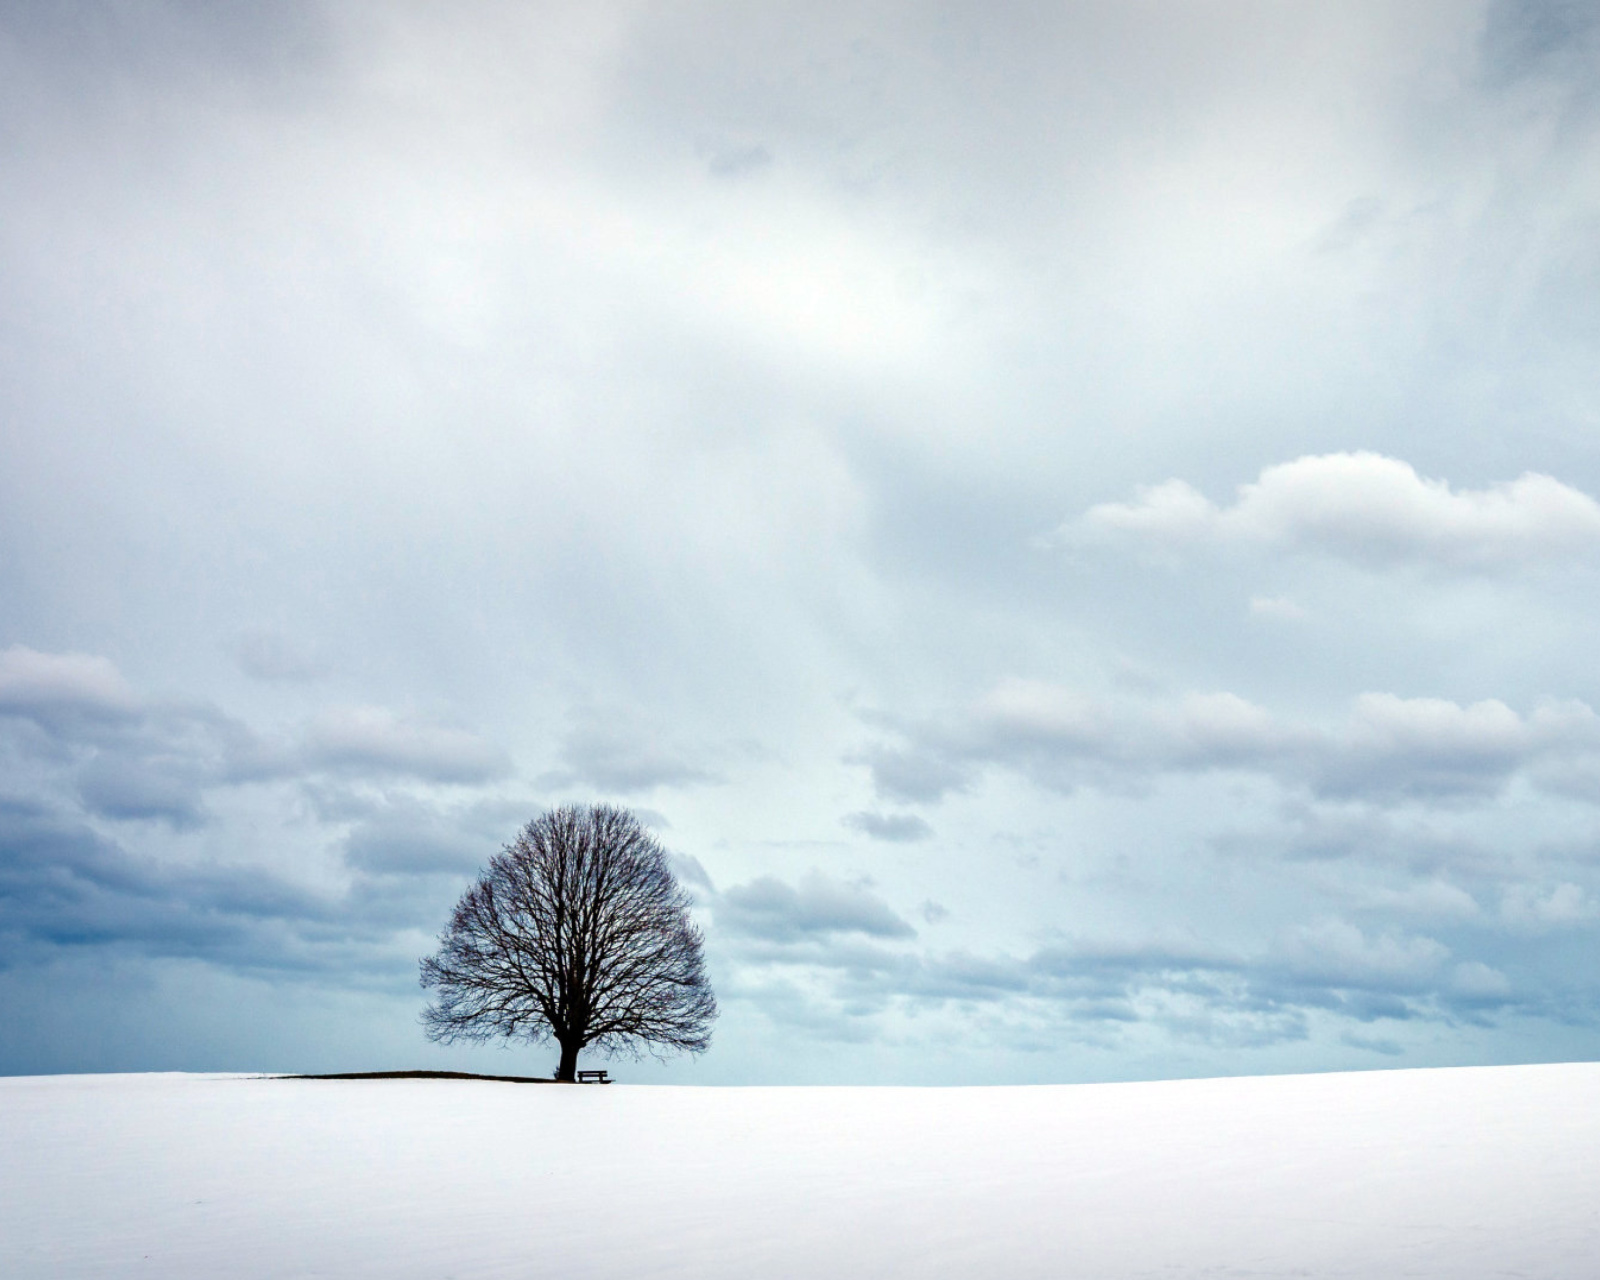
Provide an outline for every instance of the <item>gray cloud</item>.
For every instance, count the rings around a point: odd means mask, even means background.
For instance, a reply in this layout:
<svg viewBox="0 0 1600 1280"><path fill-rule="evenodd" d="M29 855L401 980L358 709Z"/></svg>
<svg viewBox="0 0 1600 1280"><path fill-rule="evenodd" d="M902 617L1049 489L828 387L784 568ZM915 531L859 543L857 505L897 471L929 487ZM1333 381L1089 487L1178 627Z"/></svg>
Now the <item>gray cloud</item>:
<svg viewBox="0 0 1600 1280"><path fill-rule="evenodd" d="M322 712L308 728L304 749L305 757L312 766L366 773L405 775L439 783L480 783L504 775L510 767L505 752L468 730L403 718L383 708L355 707Z"/></svg>
<svg viewBox="0 0 1600 1280"><path fill-rule="evenodd" d="M1042 1034L1109 1045L1156 1030L1177 1040L1218 1048L1267 1048L1304 1041L1315 1018L1333 1018L1355 1026L1472 1023L1492 1026L1496 1014L1532 1007L1505 973L1481 959L1461 959L1451 946L1428 934L1366 930L1346 919L1330 917L1284 930L1264 948L1233 949L1200 943L1057 941L1023 953L928 949L883 900L859 887L830 883L814 874L795 887L769 876L716 897L712 948L733 948L745 964L739 991L764 1002L781 990L783 999L768 1014L846 1041L866 1035L861 1026L920 1009L925 1016L956 1012L998 1019L985 1034L1016 1046Z"/></svg>
<svg viewBox="0 0 1600 1280"><path fill-rule="evenodd" d="M1399 1042L1391 1038L1367 1036L1348 1031L1341 1034L1340 1039L1341 1043L1369 1052L1391 1057L1403 1055L1404 1049Z"/></svg>
<svg viewBox="0 0 1600 1280"><path fill-rule="evenodd" d="M263 735L214 706L137 699L114 665L104 658L12 650L0 670L0 739L7 736L5 716L13 717L9 732L15 749L36 760L75 765L78 794L91 809L109 817L163 817L182 825L200 821L205 790L328 773L347 778L406 779L442 784L481 784L504 776L511 766L505 752L479 735L458 727L403 717L377 707L337 707L316 713L296 735ZM24 741L17 736L18 719L42 731Z"/></svg>
<svg viewBox="0 0 1600 1280"><path fill-rule="evenodd" d="M709 874L700 860L692 855L671 852L669 859L675 874L681 882L692 890L708 895L715 895L715 887Z"/></svg>
<svg viewBox="0 0 1600 1280"><path fill-rule="evenodd" d="M98 719L120 719L135 712L137 704L133 692L113 664L103 657L72 653L60 654L42 653L18 644L0 652L0 714L23 715L47 725L55 725L65 716L82 715Z"/></svg>
<svg viewBox="0 0 1600 1280"><path fill-rule="evenodd" d="M292 939L277 935L277 923L289 920L313 926L336 916L334 903L253 870L171 868L137 857L70 817L31 805L0 805L0 873L5 881L3 936L9 939L12 965L24 957L23 946L31 942L61 948L112 946L171 956L205 955L238 966L300 966Z"/></svg>
<svg viewBox="0 0 1600 1280"><path fill-rule="evenodd" d="M383 812L355 827L346 841L345 858L350 867L376 874L433 874L466 875L479 870L500 847L450 816L414 802L388 805Z"/></svg>
<svg viewBox="0 0 1600 1280"><path fill-rule="evenodd" d="M963 752L949 749L941 743L928 742L908 748L876 746L864 756L851 757L869 765L875 789L886 800L904 803L934 802L951 792L964 789L970 785L975 764Z"/></svg>
<svg viewBox="0 0 1600 1280"><path fill-rule="evenodd" d="M1004 680L960 719L906 728L906 746L877 747L866 755L877 791L887 799L933 799L968 782L972 771L989 764L1015 769L1052 788L1128 786L1164 773L1231 771L1256 773L1318 796L1397 800L1420 797L1493 797L1519 776L1536 783L1553 774L1569 792L1600 763L1600 720L1587 704L1546 702L1523 715L1496 699L1461 705L1445 699L1367 693L1355 698L1343 723L1334 727L1287 720L1232 693L1192 694L1165 701L1095 696L1040 682Z"/></svg>
<svg viewBox="0 0 1600 1280"><path fill-rule="evenodd" d="M1593 53L1597 29L1600 25L1592 6L1580 0L1495 0L1489 5L1482 37L1484 66L1492 84L1503 84L1549 69L1573 71L1584 65L1586 56Z"/></svg>
<svg viewBox="0 0 1600 1280"><path fill-rule="evenodd" d="M178 826L197 826L203 821L201 779L180 763L146 759L129 759L103 754L88 762L78 774L79 794L89 811L114 819L159 818Z"/></svg>
<svg viewBox="0 0 1600 1280"><path fill-rule="evenodd" d="M0 874L5 902L0 925L16 965L38 950L108 949L113 955L203 960L227 969L299 972L323 980L362 973L396 976L392 940L406 930L436 928L444 891L401 883L407 877L460 876L476 868L514 828L501 802L440 805L425 793L372 793L372 785L464 784L497 776L505 759L473 734L402 720L386 713L336 711L314 719L301 745L286 737L274 744L215 708L139 698L106 659L11 651L6 669L8 701L0 718L0 751L9 752L13 784L27 781L27 798L0 799ZM266 857L246 839L230 858L197 857L189 836L240 816L242 804L267 835ZM334 832L350 823L338 863L307 855L304 831L294 829L308 799L322 809ZM353 786L366 792L334 801L331 791ZM297 858L269 846L284 840ZM407 978L411 957L400 956Z"/></svg>
<svg viewBox="0 0 1600 1280"><path fill-rule="evenodd" d="M447 884L430 884L416 872L468 872L465 834L449 832L444 815L429 815L435 838L367 830L351 841L350 862L357 872L340 883L320 876L296 876L255 864L221 865L158 858L99 834L70 813L0 800L0 969L26 968L57 956L98 953L119 964L167 959L194 961L244 975L284 975L334 986L356 983L403 994L413 989L416 946L442 924L457 889Z"/></svg>
<svg viewBox="0 0 1600 1280"><path fill-rule="evenodd" d="M1427 936L1370 935L1342 920L1327 920L1287 932L1269 950L1252 955L1205 948L1138 945L1053 944L1022 956L905 950L782 935L775 946L752 953L755 962L787 971L832 976L787 986L790 1006L809 1002L811 1018L881 1019L897 1009L992 1011L1000 1020L993 1032L1002 1042L1026 1039L1047 1025L1055 1037L1095 1039L1107 1043L1153 1028L1181 1040L1210 1046L1262 1048L1305 1040L1313 1017L1331 1016L1361 1026L1418 1022L1448 1025L1461 1019L1490 1026L1493 1013L1527 1006L1503 973L1480 961L1455 962L1450 948Z"/></svg>
<svg viewBox="0 0 1600 1280"><path fill-rule="evenodd" d="M315 52L331 33L321 7L296 1L266 7L230 0L204 6L176 0L161 0L133 11L116 5L75 6L49 14L25 8L8 15L7 32L25 50L67 67L93 66L114 70L135 84L146 78L219 75L253 80L264 87L276 83L282 73Z"/></svg>
<svg viewBox="0 0 1600 1280"><path fill-rule="evenodd" d="M926 840L933 834L932 829L926 821L914 814L883 814L865 811L848 814L843 820L846 825L873 839L895 843L906 843Z"/></svg>
<svg viewBox="0 0 1600 1280"><path fill-rule="evenodd" d="M252 678L269 682L301 682L315 679L328 673L326 664L307 648L278 633L269 631L251 631L239 637L233 647L233 654L241 670Z"/></svg>
<svg viewBox="0 0 1600 1280"><path fill-rule="evenodd" d="M773 162L773 156L767 147L759 143L728 143L705 148L708 172L718 177L732 178L751 174L767 167Z"/></svg>
<svg viewBox="0 0 1600 1280"><path fill-rule="evenodd" d="M547 781L554 785L583 784L601 791L630 795L666 787L719 781L717 774L693 762L692 755L668 747L642 728L592 722L569 733L563 746L564 769L548 776Z"/></svg>
<svg viewBox="0 0 1600 1280"><path fill-rule="evenodd" d="M788 942L809 936L851 933L886 939L915 936L915 930L865 885L842 883L814 872L794 887L768 875L721 892L715 905L717 926L730 933L778 942Z"/></svg>

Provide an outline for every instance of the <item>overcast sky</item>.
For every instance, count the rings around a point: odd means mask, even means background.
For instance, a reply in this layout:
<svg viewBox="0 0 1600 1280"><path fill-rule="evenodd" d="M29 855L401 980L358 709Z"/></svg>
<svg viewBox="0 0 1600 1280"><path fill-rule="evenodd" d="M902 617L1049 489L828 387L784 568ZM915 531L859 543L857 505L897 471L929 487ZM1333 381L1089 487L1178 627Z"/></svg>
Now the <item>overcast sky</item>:
<svg viewBox="0 0 1600 1280"><path fill-rule="evenodd" d="M0 1071L449 1067L545 1072L551 1049L439 1049L421 1036L416 968L477 868L545 805L604 799L636 808L696 890L722 1016L709 1054L623 1074L675 1082L1015 1082L1594 1058L1600 1046L1600 11L1582 0L1195 3L24 3L0 5Z"/></svg>

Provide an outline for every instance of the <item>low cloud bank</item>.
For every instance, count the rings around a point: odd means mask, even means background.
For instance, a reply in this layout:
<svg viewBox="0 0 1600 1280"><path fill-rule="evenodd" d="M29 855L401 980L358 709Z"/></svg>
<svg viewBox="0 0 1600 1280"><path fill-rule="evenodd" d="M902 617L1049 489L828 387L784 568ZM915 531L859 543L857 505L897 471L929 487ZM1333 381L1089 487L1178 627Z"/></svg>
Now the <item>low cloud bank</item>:
<svg viewBox="0 0 1600 1280"><path fill-rule="evenodd" d="M1283 717L1230 692L1193 693L1166 700L1106 697L1044 682L1009 679L967 709L944 720L902 725L897 739L880 740L864 754L879 796L904 803L929 802L972 785L983 768L1016 770L1051 789L1069 791L1086 785L1117 789L1164 774L1231 770L1261 775L1316 796L1392 802L1423 797L1487 797L1499 794L1517 778L1570 795L1600 795L1600 715L1581 701L1548 701L1521 713L1495 698L1462 705L1449 700L1371 691L1352 700L1341 722L1326 724Z"/></svg>
<svg viewBox="0 0 1600 1280"><path fill-rule="evenodd" d="M1330 1016L1355 1023L1478 1022L1537 1004L1501 970L1482 960L1460 958L1450 944L1430 935L1391 928L1365 929L1336 916L1285 929L1263 946L1234 949L1190 941L1108 942L1064 938L1022 953L979 953L930 945L881 898L865 887L830 882L814 874L792 886L768 876L728 891L715 900L715 931L724 962L737 961L735 998L755 1001L767 1015L841 1042L861 1042L894 1016L935 1019L946 1013L1012 1046L1050 1039L1111 1044L1152 1027L1180 1042L1228 1047L1260 1047L1306 1039L1313 1017Z"/></svg>
<svg viewBox="0 0 1600 1280"><path fill-rule="evenodd" d="M333 708L277 741L213 707L141 697L106 659L10 650L0 668L0 745L14 781L0 796L0 966L14 968L92 952L126 961L194 960L226 970L409 991L415 961L467 878L528 815L528 804L487 789L508 766L504 754L463 728L414 721L380 708ZM960 1023L979 1041L1021 1047L1084 1041L1113 1046L1152 1032L1177 1043L1254 1047L1304 1040L1319 1016L1366 1024L1481 1021L1520 1012L1550 1015L1504 939L1554 948L1600 914L1583 874L1536 869L1461 889L1434 858L1421 885L1376 891L1368 899L1231 947L1193 941L1101 942L1045 932L1013 944L951 945L961 912L915 897L901 903L868 877L762 875L719 889L697 859L683 854L677 864L694 891L729 1000L822 1040L866 1042L922 1017L920 1036ZM1253 771L1337 809L1350 797L1387 804L1417 797L1491 798L1518 780L1534 786L1600 771L1600 718L1584 703L1547 703L1522 712L1505 705L1365 694L1332 726L1287 719L1230 693L1119 701L1041 683L1008 680L941 725L907 726L867 757L884 798L916 804L973 782L984 769L1010 769L1057 790L1213 769ZM927 823L910 811L861 810L845 820L875 843L932 840ZM1310 831L1304 840L1331 849L1384 836L1362 830ZM1374 1052L1390 1052L1392 1036L1350 1033ZM1555 1014L1582 1017L1588 997L1577 990Z"/></svg>

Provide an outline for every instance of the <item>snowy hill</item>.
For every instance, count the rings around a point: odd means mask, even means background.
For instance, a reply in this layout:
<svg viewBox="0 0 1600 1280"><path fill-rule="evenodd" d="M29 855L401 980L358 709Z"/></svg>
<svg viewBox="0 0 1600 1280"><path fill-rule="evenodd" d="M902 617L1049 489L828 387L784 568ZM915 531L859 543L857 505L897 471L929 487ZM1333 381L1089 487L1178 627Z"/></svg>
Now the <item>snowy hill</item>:
<svg viewBox="0 0 1600 1280"><path fill-rule="evenodd" d="M15 1280L153 1276L168 1280L303 1276L409 1278L648 1277L720 1278L1284 1276L1595 1277L1600 1267L1600 1065L1585 1064L1082 1086L945 1089L566 1087L461 1081L318 1081L187 1075L0 1078L0 1274Z"/></svg>

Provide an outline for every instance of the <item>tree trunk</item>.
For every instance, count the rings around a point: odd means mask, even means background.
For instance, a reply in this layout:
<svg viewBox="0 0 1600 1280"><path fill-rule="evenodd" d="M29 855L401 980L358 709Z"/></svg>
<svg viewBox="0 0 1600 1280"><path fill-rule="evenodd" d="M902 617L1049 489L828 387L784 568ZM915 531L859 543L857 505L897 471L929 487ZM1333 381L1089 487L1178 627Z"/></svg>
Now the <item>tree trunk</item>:
<svg viewBox="0 0 1600 1280"><path fill-rule="evenodd" d="M576 1072L578 1056L581 1045L575 1042L562 1042L560 1060L555 1077L556 1081L572 1083L576 1081Z"/></svg>

